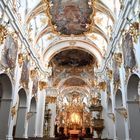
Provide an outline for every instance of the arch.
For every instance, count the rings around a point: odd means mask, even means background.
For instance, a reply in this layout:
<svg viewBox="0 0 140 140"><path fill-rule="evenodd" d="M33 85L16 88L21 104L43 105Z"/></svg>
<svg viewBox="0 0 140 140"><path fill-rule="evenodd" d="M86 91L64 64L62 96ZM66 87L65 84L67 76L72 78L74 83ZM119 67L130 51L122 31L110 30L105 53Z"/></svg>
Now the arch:
<svg viewBox="0 0 140 140"><path fill-rule="evenodd" d="M140 81L139 77L135 74L132 74L129 79L128 81L127 88L127 103L128 107L129 121L130 128L129 128L131 132L130 137L132 140L136 140L140 138L140 134L138 130L140 130L140 123L139 119L140 117L139 106L139 102L138 87Z"/></svg>
<svg viewBox="0 0 140 140"><path fill-rule="evenodd" d="M58 42L54 44L53 44L47 48L43 56L44 61L49 62L53 57L53 56L62 51L70 49L80 49L85 51L89 53L96 58L99 64L101 64L102 56L102 54L98 47L94 44L94 45L86 41L78 40L72 41L74 40L66 40L64 41Z"/></svg>
<svg viewBox="0 0 140 140"><path fill-rule="evenodd" d="M113 120L108 117L107 119L108 133L108 139L114 139L114 124ZM110 97L108 100L108 107L107 105L108 110L108 114L113 112L112 107L112 101Z"/></svg>
<svg viewBox="0 0 140 140"><path fill-rule="evenodd" d="M139 80L140 80L138 76L136 74L132 74L129 78L127 86L127 92L128 90L127 95L127 99L129 100L133 100L137 99L138 95L138 88Z"/></svg>
<svg viewBox="0 0 140 140"><path fill-rule="evenodd" d="M26 91L22 88L21 88L18 93L18 106L17 117L16 124L15 128L16 126L15 130L16 128L15 137L18 138L24 138L25 136L25 124L26 126L25 122L26 124L26 119L27 105L27 98Z"/></svg>
<svg viewBox="0 0 140 140"><path fill-rule="evenodd" d="M39 2L41 3L37 3L39 4L35 7L33 7L35 8L31 10L26 17L25 21L27 25L28 24L29 24L30 21L34 18L36 18L34 17L41 13L43 13L44 9L45 11L47 7L45 3Z"/></svg>
<svg viewBox="0 0 140 140"><path fill-rule="evenodd" d="M122 107L123 105L122 97L122 93L120 89L118 89L115 96L115 107L117 108L118 107Z"/></svg>
<svg viewBox="0 0 140 140"><path fill-rule="evenodd" d="M32 97L31 101L30 110L32 112L36 112L36 101L35 97Z"/></svg>
<svg viewBox="0 0 140 140"><path fill-rule="evenodd" d="M30 111L28 112L32 115L28 118L28 137L35 137L36 127L36 101L35 97L32 97L30 107Z"/></svg>
<svg viewBox="0 0 140 140"><path fill-rule="evenodd" d="M9 128L8 124L10 112L10 108L12 100L12 84L10 78L7 76L9 75L7 75L3 73L4 74L0 74L0 120L1 118L0 127L0 139L6 139L6 135L8 134L8 130Z"/></svg>
<svg viewBox="0 0 140 140"><path fill-rule="evenodd" d="M116 127L116 134L117 138L121 140L125 139L125 122L123 121L125 121L123 116L119 113L119 109L123 107L122 93L120 89L118 89L115 96L115 103L116 117L115 125Z"/></svg>
<svg viewBox="0 0 140 140"><path fill-rule="evenodd" d="M10 79L8 75L3 73L4 74L0 74L0 81L2 93L2 99L12 99L12 84Z"/></svg>
<svg viewBox="0 0 140 140"><path fill-rule="evenodd" d="M43 36L50 33L52 30L52 28L47 25L47 26L44 27L37 35L35 39L33 47L34 46L35 46L42 36ZM108 39L106 35L102 29L100 28L95 24L96 25L92 26L92 32L97 34L100 35L108 44ZM56 34L58 34L57 31Z"/></svg>
<svg viewBox="0 0 140 140"><path fill-rule="evenodd" d="M49 108L45 110L45 116L48 116L45 118L45 122L43 123L45 123L44 127L46 128L44 128L46 131L47 132L46 135L50 137L51 133L50 135L51 131L51 128L54 126L51 125L52 117L52 110Z"/></svg>

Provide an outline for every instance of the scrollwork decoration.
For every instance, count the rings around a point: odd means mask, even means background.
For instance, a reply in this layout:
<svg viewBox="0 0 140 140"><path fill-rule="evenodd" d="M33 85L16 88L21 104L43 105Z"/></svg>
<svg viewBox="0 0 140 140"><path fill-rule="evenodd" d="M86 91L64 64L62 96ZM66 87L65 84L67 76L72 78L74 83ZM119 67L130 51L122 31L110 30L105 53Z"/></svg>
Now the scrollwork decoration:
<svg viewBox="0 0 140 140"><path fill-rule="evenodd" d="M8 35L8 32L5 26L1 25L0 26L0 44L3 44L4 40L5 40L7 35Z"/></svg>

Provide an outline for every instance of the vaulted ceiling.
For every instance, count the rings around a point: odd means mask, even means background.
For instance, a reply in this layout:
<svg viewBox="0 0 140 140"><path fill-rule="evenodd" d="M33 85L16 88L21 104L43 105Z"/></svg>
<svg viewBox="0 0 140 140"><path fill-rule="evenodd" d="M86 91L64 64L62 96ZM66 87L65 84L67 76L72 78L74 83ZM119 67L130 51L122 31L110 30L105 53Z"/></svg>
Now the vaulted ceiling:
<svg viewBox="0 0 140 140"><path fill-rule="evenodd" d="M52 73L49 78L49 86L59 89L59 93L64 95L64 91L67 91L67 93L71 93L79 91L81 94L86 92L90 93L92 88L94 88L95 75L94 74L94 67L98 68L102 65L102 61L104 58L107 51L109 42L110 42L113 28L116 21L116 17L119 7L119 0L114 1L112 0L55 0L38 0L38 2L28 3L29 8L27 13L26 20L26 27L30 36L30 40L32 44L33 49L36 50L36 54L42 63L42 67L47 68L51 67ZM118 7L115 7L117 2Z"/></svg>
<svg viewBox="0 0 140 140"><path fill-rule="evenodd" d="M71 0L73 1L65 0L40 0L37 4L33 3L31 9L28 13L26 18L26 22L28 30L31 35L32 44L34 48L38 49L41 54L44 54L42 59L44 60L46 65L52 56L51 52L53 53L56 44L60 44L58 45L62 47L58 49L59 53L60 51L67 47L68 48L75 46L83 49L88 52L92 53L96 58L99 62L99 65L101 65L101 60L105 54L107 50L107 46L109 42L110 36L111 38L111 33L115 20L113 3L112 0L109 0L109 2L100 0ZM110 4L109 7L105 4ZM64 44L68 42L70 44ZM95 51L91 51L92 48Z"/></svg>

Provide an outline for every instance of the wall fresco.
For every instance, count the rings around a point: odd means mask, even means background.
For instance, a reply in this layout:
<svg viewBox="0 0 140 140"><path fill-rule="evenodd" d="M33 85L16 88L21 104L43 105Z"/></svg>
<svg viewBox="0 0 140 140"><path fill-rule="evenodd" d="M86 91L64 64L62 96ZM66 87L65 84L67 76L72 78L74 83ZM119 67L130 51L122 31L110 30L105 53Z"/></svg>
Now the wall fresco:
<svg viewBox="0 0 140 140"><path fill-rule="evenodd" d="M124 67L127 68L133 68L136 64L135 55L133 49L133 43L132 36L128 33L127 33L124 38L123 41L122 47L123 49L124 63Z"/></svg>
<svg viewBox="0 0 140 140"><path fill-rule="evenodd" d="M28 68L29 60L26 58L23 63L23 65L21 75L21 82L24 87L28 88L29 76L29 72Z"/></svg>
<svg viewBox="0 0 140 140"><path fill-rule="evenodd" d="M10 67L8 68L13 69L14 68L16 63L14 62L16 62L17 54L17 47L18 49L17 45L14 40L11 36L7 36L6 41L5 39L5 44L3 53L2 58L2 62L5 67Z"/></svg>

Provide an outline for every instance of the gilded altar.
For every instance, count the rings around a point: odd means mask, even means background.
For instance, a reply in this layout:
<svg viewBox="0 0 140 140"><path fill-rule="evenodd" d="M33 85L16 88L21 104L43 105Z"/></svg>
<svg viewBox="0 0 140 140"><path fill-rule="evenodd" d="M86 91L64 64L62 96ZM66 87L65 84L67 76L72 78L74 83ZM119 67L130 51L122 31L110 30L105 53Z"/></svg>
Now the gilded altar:
<svg viewBox="0 0 140 140"><path fill-rule="evenodd" d="M68 132L70 134L78 134L81 130L91 126L91 116L92 114L87 109L86 104L81 102L85 97L84 96L80 96L79 93L75 92L73 93L71 93L69 97L69 95L66 96L70 98L67 99L69 102L64 103L66 104L62 104L62 100L60 105L61 109L62 110L58 110L57 113L57 123L58 127L62 127L64 128L64 132L67 136ZM64 99L66 100L66 98Z"/></svg>

